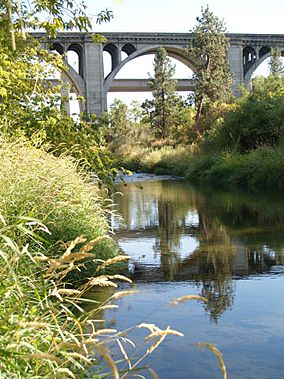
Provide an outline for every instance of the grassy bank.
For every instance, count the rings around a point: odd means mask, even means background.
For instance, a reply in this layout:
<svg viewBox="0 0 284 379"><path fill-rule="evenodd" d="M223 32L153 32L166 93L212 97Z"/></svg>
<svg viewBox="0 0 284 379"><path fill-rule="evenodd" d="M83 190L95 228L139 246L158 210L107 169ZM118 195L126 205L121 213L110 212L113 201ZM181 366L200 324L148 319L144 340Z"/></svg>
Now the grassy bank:
<svg viewBox="0 0 284 379"><path fill-rule="evenodd" d="M30 234L39 227L43 230L44 226L34 220L32 229L27 232L16 223L12 225L1 215L0 228L0 273L1 277L0 290L0 376L4 379L27 379L44 378L48 379L87 378L101 378L99 373L102 368L111 376L118 377L117 368L104 345L120 337L112 330L103 330L103 312L106 307L119 296L108 299L102 304L93 304L92 312L85 312L82 308L86 291L95 285L115 286L114 280L124 280L123 276L101 276L100 269L83 285L75 290L67 287L66 280L66 274L82 267L82 262L89 254L96 241L90 242L75 252L76 242L69 245L63 256L51 259L45 255L45 250L39 239L37 246L30 249L28 243L33 238L35 243L35 236ZM17 234L17 239L13 240L6 236L12 233ZM99 329L93 319L101 320L101 325ZM101 268L110 263L100 261Z"/></svg>
<svg viewBox="0 0 284 379"><path fill-rule="evenodd" d="M73 240L79 236L84 235L87 240L92 240L108 234L109 230L107 219L107 211L99 189L83 172L78 170L76 163L72 159L65 157L57 158L39 149L34 148L25 143L7 143L1 140L0 145L0 209L7 225L18 225L17 229L11 228L8 237L16 240L18 236L15 231L21 229L27 231L31 230L42 239L42 245L47 254L59 254L65 250L67 242ZM116 247L110 239L102 239L101 243L96 244L93 250L97 258L108 259L116 254ZM28 219L40 220L49 230L48 234L43 232L40 227L33 229L33 222ZM31 239L30 244L31 248L38 243Z"/></svg>
<svg viewBox="0 0 284 379"><path fill-rule="evenodd" d="M181 146L174 148L171 146L166 146L159 149L149 148L136 148L126 154L123 154L120 158L120 163L126 168L133 171L140 171L158 174L167 174L171 175L184 176L190 164L193 150L191 147L181 147Z"/></svg>
<svg viewBox="0 0 284 379"><path fill-rule="evenodd" d="M194 156L186 172L186 176L191 180L198 183L209 183L213 185L228 187L237 187L247 189L253 189L269 191L282 190L284 186L284 148L263 147L245 154L235 153L223 153L207 155Z"/></svg>
<svg viewBox="0 0 284 379"><path fill-rule="evenodd" d="M148 149L133 150L132 153L122 158L122 163L129 169L134 171L138 170L158 174L164 174L184 176L193 182L200 184L204 183L226 187L231 187L269 191L282 190L284 186L284 148L280 147L275 148L266 146L257 149L245 154L235 152L221 153L194 153L193 148L177 147L178 148L166 147L158 150Z"/></svg>
<svg viewBox="0 0 284 379"><path fill-rule="evenodd" d="M141 361L158 347L168 335L183 336L183 334L168 327L164 331L151 323L143 323L121 332L105 327L104 310L118 307L113 302L120 298L138 292L130 287L114 292L118 281L132 282L122 274L111 274L105 271L112 265L117 271L117 264L125 262L129 257L117 256L115 247L108 235L109 229L107 219L108 210L104 211L105 203L101 197L99 188L80 171L74 162L67 157L56 158L42 150L33 147L25 143L7 143L1 140L0 145L0 266L0 376L4 379L34 379L38 378L55 379L83 379L124 378L135 375L141 366ZM128 335L136 327L145 329L145 342L135 354L127 355L128 345L133 346ZM217 358L224 378L226 378L226 371L221 353L213 344L200 344L213 352ZM173 306L189 300L207 301L207 299L196 295L185 295L172 301ZM96 300L88 296L88 291L93 288L109 288ZM149 376L158 377L153 369L149 368ZM85 282L77 281L74 288L74 279L79 276Z"/></svg>

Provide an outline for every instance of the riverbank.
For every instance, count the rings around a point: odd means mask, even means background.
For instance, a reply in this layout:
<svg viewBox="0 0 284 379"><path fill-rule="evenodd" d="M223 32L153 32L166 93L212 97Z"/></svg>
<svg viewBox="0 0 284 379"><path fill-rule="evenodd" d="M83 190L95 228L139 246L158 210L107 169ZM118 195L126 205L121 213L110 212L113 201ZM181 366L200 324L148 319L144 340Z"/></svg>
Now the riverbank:
<svg viewBox="0 0 284 379"><path fill-rule="evenodd" d="M135 171L151 173L158 175L171 175L184 177L190 164L192 157L192 147L183 147L179 146L175 148L171 146L166 146L159 149L149 148L136 148L120 156L119 159L120 164L131 171Z"/></svg>
<svg viewBox="0 0 284 379"><path fill-rule="evenodd" d="M145 150L126 158L122 162L127 169L133 169L157 174L174 175L183 176L195 183L202 184L208 184L231 188L237 188L253 190L276 191L282 190L284 186L284 151L283 147L271 147L265 146L244 154L234 152L222 153L213 153L209 154L201 153L194 153L193 149L182 147L173 148L171 147L151 151Z"/></svg>

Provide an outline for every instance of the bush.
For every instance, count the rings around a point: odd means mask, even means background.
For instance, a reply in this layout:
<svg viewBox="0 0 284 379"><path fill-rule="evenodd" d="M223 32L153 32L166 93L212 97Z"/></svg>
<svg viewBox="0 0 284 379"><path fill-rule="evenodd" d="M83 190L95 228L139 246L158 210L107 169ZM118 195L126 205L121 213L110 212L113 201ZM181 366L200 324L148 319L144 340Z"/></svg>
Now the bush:
<svg viewBox="0 0 284 379"><path fill-rule="evenodd" d="M244 153L262 146L277 146L283 142L284 132L284 78L270 76L267 78L258 78L253 81L253 89L251 93L245 92L242 97L238 101L236 108L226 113L223 118L214 123L205 136L205 141L201 144L204 151L230 151L234 150Z"/></svg>
<svg viewBox="0 0 284 379"><path fill-rule="evenodd" d="M224 120L224 124L219 133L219 138L223 143L224 147L230 146L235 147L241 152L246 152L264 145L277 146L283 137L284 127L284 97L282 98L270 98L258 100L250 99L242 104L240 106L236 111L228 113Z"/></svg>

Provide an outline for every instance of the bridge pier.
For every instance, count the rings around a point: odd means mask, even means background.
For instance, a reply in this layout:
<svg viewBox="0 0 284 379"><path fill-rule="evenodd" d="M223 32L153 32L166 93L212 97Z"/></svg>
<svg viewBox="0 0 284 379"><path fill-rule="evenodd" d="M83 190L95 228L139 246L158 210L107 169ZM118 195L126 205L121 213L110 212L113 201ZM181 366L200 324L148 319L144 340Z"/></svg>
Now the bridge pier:
<svg viewBox="0 0 284 379"><path fill-rule="evenodd" d="M243 79L244 75L243 70L243 50L241 45L232 45L229 47L228 54L228 58L230 70L232 73L233 78L232 91L237 98L240 94L238 87L243 84Z"/></svg>
<svg viewBox="0 0 284 379"><path fill-rule="evenodd" d="M84 69L86 97L85 99L86 103L86 112L90 114L94 114L101 115L106 109L106 100L104 92L104 80L103 57L102 45L96 45L91 42L86 42L84 48L84 57L85 55L84 64L85 62Z"/></svg>

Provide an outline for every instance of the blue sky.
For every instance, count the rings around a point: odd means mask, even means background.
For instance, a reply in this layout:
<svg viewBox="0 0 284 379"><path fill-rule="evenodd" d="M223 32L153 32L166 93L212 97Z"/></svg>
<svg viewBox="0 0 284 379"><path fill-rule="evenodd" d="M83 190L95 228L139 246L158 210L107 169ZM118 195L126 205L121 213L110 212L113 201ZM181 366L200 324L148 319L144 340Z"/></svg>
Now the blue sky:
<svg viewBox="0 0 284 379"><path fill-rule="evenodd" d="M284 12L284 0L272 0L268 1L262 0L239 0L235 1L225 0L209 0L205 1L201 0L119 0L85 0L89 13L95 15L101 10L106 8L111 9L114 13L114 18L110 23L101 25L94 25L94 30L100 32L113 31L120 32L125 31L132 32L188 32L193 28L196 23L196 17L200 15L201 7L205 7L208 3L210 9L219 18L224 20L226 24L228 32L234 33L249 33L284 34L284 24L283 20ZM152 67L153 55L136 59L126 65L117 76L117 78L149 78L148 73L152 74ZM133 100L143 101L145 97L149 97L149 93L117 94L108 94L108 104L111 104L115 97L119 97L128 104ZM176 78L188 78L191 74L187 67L177 61L173 61L176 65ZM110 64L106 58L105 64L107 71ZM265 68L260 68L260 73L265 73Z"/></svg>

